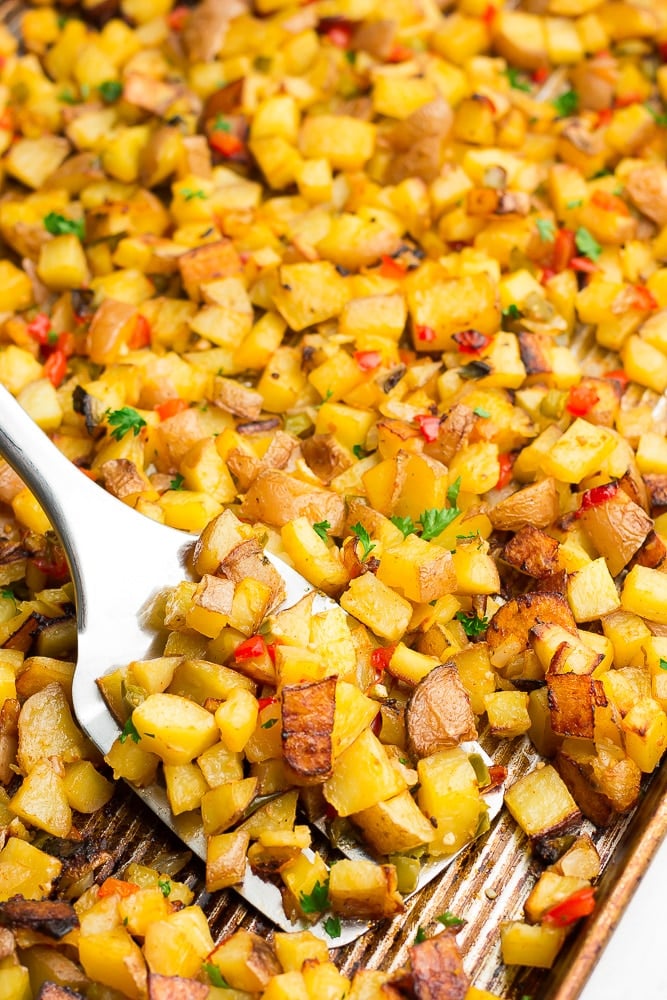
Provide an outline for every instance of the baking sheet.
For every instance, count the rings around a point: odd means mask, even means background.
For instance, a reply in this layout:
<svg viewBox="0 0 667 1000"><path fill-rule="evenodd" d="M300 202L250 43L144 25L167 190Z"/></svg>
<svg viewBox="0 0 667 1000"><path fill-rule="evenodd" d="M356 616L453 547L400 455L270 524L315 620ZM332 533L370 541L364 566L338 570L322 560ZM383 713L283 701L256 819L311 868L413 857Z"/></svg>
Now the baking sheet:
<svg viewBox="0 0 667 1000"><path fill-rule="evenodd" d="M410 900L403 915L379 924L352 944L331 952L334 962L348 975L363 967L397 970L405 961L418 929L448 909L467 921L457 937L463 953L465 968L475 986L492 991L509 1000L529 996L541 1000L576 1000L667 829L667 767L665 763L645 781L637 809L604 831L584 820L579 832L589 832L601 856L604 871L599 881L595 913L572 932L551 971L504 966L500 959L499 926L502 921L521 918L529 887L544 867L528 850L528 841L507 813L502 812L487 834L465 850L441 878ZM166 828L157 823L156 818L125 785L119 784L108 806L81 824L81 835L112 855L109 861L97 874L104 877L123 870L131 861L150 865L156 857L183 852L185 846ZM262 916L250 910L231 889L210 895L205 890L203 863L194 856L178 877L190 885L209 920L215 940L241 926L267 937L273 928ZM497 763L508 767L508 785L541 760L525 737L514 741L498 741L484 732L479 740ZM610 367L604 353L595 347L590 329L580 331L577 353L591 375ZM0 21L16 31L23 5L16 0L0 3ZM667 432L667 400L662 399L655 410L656 431ZM631 408L643 400L640 391L633 385L625 395L622 406Z"/></svg>

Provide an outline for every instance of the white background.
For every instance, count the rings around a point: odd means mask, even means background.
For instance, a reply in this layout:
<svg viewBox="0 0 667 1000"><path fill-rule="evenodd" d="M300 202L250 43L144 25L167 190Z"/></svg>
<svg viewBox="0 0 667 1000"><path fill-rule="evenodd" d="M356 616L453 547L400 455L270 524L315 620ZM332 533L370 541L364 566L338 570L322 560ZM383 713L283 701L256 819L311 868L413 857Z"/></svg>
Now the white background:
<svg viewBox="0 0 667 1000"><path fill-rule="evenodd" d="M580 1000L644 1000L667 1000L667 935L665 931L667 912L667 840L657 853L583 991Z"/></svg>

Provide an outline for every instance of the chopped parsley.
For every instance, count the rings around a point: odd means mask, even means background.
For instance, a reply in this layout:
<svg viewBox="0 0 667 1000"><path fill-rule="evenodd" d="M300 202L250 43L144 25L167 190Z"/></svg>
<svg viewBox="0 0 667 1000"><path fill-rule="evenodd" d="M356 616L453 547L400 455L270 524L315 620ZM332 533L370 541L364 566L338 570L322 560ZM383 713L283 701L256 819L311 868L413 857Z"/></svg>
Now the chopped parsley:
<svg viewBox="0 0 667 1000"><path fill-rule="evenodd" d="M270 729L277 724L278 720L277 718L272 718L261 724L261 729Z"/></svg>
<svg viewBox="0 0 667 1000"><path fill-rule="evenodd" d="M181 474L177 474L170 482L170 490L182 490L184 482L184 478Z"/></svg>
<svg viewBox="0 0 667 1000"><path fill-rule="evenodd" d="M425 540L430 540L441 534L452 522L460 514L460 510L454 507L440 509L434 508L426 509L420 516L420 522L422 526L422 530L421 537Z"/></svg>
<svg viewBox="0 0 667 1000"><path fill-rule="evenodd" d="M395 515L390 518L390 521L400 530L405 538L410 534L416 532L416 526L413 520L409 517L402 517Z"/></svg>
<svg viewBox="0 0 667 1000"><path fill-rule="evenodd" d="M71 219L55 212L49 212L43 219L44 226L50 234L56 236L74 234L80 239L83 239L85 234L85 226L83 220Z"/></svg>
<svg viewBox="0 0 667 1000"><path fill-rule="evenodd" d="M474 638L479 636L487 629L489 622L488 618L484 617L479 617L474 612L467 615L464 611L460 611L455 614L455 619L461 623L466 634L470 638Z"/></svg>
<svg viewBox="0 0 667 1000"><path fill-rule="evenodd" d="M473 414L481 418L487 419L491 417L491 413L487 410L482 407L475 407L473 410Z"/></svg>
<svg viewBox="0 0 667 1000"><path fill-rule="evenodd" d="M231 989L230 985L224 978L218 966L213 963L207 962L208 963L203 963L202 968L207 975L212 986L225 989Z"/></svg>
<svg viewBox="0 0 667 1000"><path fill-rule="evenodd" d="M318 536L324 541L326 542L328 538L328 532L332 526L328 520L324 520L313 524L313 529Z"/></svg>
<svg viewBox="0 0 667 1000"><path fill-rule="evenodd" d="M447 927L459 927L464 925L465 921L450 911L446 911L437 917L437 921Z"/></svg>
<svg viewBox="0 0 667 1000"><path fill-rule="evenodd" d="M361 556L361 561L365 562L372 550L376 547L375 543L372 543L368 532L361 523L357 522L355 525L351 526L352 533L356 535L362 545L363 550Z"/></svg>
<svg viewBox="0 0 667 1000"><path fill-rule="evenodd" d="M576 230L575 237L575 241L577 248L581 254L594 261L598 259L602 251L602 247L592 235L585 227L580 227Z"/></svg>
<svg viewBox="0 0 667 1000"><path fill-rule="evenodd" d="M328 884L328 880L323 883L316 882L311 892L307 894L302 892L299 899L300 904L302 911L306 914L320 913L327 909L329 903Z"/></svg>
<svg viewBox="0 0 667 1000"><path fill-rule="evenodd" d="M513 320L517 320L521 318L522 314L520 309L515 303L511 303L507 308L502 310L502 317L508 319Z"/></svg>
<svg viewBox="0 0 667 1000"><path fill-rule="evenodd" d="M422 943L428 939L428 936L426 932L423 927L419 926L415 935L415 943Z"/></svg>
<svg viewBox="0 0 667 1000"><path fill-rule="evenodd" d="M119 738L119 742L123 744L129 739L138 744L140 740L140 735L133 722L132 718L130 717L125 724Z"/></svg>
<svg viewBox="0 0 667 1000"><path fill-rule="evenodd" d="M651 115L658 126L663 127L667 126L667 114L663 111L658 111L652 107L650 103L645 103L644 106Z"/></svg>
<svg viewBox="0 0 667 1000"><path fill-rule="evenodd" d="M556 110L558 117L565 117L573 115L578 111L579 105L579 95L575 90L569 89L560 95L551 102Z"/></svg>
<svg viewBox="0 0 667 1000"><path fill-rule="evenodd" d="M120 441L125 435L131 431L136 438L140 431L146 425L146 421L140 415L137 410L131 407L124 407L117 410L108 410L105 415L110 426L113 428L110 433L115 440Z"/></svg>
<svg viewBox="0 0 667 1000"><path fill-rule="evenodd" d="M108 80L102 82L97 88L102 99L105 104L111 104L116 102L122 94L123 90L123 86L121 82L116 80Z"/></svg>
<svg viewBox="0 0 667 1000"><path fill-rule="evenodd" d="M1 588L0 595L3 599L8 600L15 600L15 596L13 590L9 588Z"/></svg>
<svg viewBox="0 0 667 1000"><path fill-rule="evenodd" d="M167 878L163 879L159 879L157 884L164 898L168 898L171 892L172 888L171 881Z"/></svg>
<svg viewBox="0 0 667 1000"><path fill-rule="evenodd" d="M69 88L67 88L58 93L58 99L60 102L72 105L77 103L77 98Z"/></svg>
<svg viewBox="0 0 667 1000"><path fill-rule="evenodd" d="M516 90L527 92L531 92L531 86L528 80L521 70L510 66L504 72L504 74L507 78L511 87Z"/></svg>
<svg viewBox="0 0 667 1000"><path fill-rule="evenodd" d="M180 191L185 201L191 201L197 199L202 200L206 200L207 196L203 190L199 189L194 189L187 187L180 189Z"/></svg>
<svg viewBox="0 0 667 1000"><path fill-rule="evenodd" d="M341 920L336 916L330 916L324 921L323 926L325 931L329 937L334 938L340 937L341 933Z"/></svg>
<svg viewBox="0 0 667 1000"><path fill-rule="evenodd" d="M583 199L574 199L567 202L565 207L568 209L573 209L581 207L583 204Z"/></svg>
<svg viewBox="0 0 667 1000"><path fill-rule="evenodd" d="M662 670L667 671L667 659L661 658L660 657L659 664L659 668Z"/></svg>
<svg viewBox="0 0 667 1000"><path fill-rule="evenodd" d="M536 220L536 226L538 230L540 238L543 242L553 242L555 238L555 226L552 220L540 218Z"/></svg>
<svg viewBox="0 0 667 1000"><path fill-rule="evenodd" d="M448 487L446 495L447 500L451 507L456 507L461 485L461 478L459 475ZM459 512L457 509L457 515Z"/></svg>
<svg viewBox="0 0 667 1000"><path fill-rule="evenodd" d="M220 114L218 114L215 119L214 123L212 127L212 131L220 131L228 133L231 131L231 124Z"/></svg>
<svg viewBox="0 0 667 1000"><path fill-rule="evenodd" d="M367 453L361 444L355 444L352 449L353 453L357 459L361 460L365 457Z"/></svg>

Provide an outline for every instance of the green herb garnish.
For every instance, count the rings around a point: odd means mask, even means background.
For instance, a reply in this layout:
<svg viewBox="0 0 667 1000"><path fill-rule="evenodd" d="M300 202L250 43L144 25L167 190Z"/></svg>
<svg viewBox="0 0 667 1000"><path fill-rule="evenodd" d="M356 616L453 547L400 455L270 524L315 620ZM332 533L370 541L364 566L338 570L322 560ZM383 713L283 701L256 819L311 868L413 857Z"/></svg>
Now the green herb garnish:
<svg viewBox="0 0 667 1000"><path fill-rule="evenodd" d="M261 728L266 729L270 729L277 724L278 720L277 718L272 718L266 721L267 722L262 723Z"/></svg>
<svg viewBox="0 0 667 1000"><path fill-rule="evenodd" d="M335 916L331 916L326 919L323 924L324 929L328 936L332 938L340 937L341 933L341 922L339 918Z"/></svg>
<svg viewBox="0 0 667 1000"><path fill-rule="evenodd" d="M353 453L357 459L361 460L365 457L367 453L361 444L355 444L352 449Z"/></svg>
<svg viewBox="0 0 667 1000"><path fill-rule="evenodd" d="M475 407L473 410L474 415L478 416L478 417L487 419L491 417L491 413L487 410L481 407Z"/></svg>
<svg viewBox="0 0 667 1000"><path fill-rule="evenodd" d="M113 428L110 433L115 440L120 441L125 435L131 431L136 438L140 431L146 425L146 421L140 415L137 410L131 407L124 407L117 410L110 410L106 411L105 415L109 424Z"/></svg>
<svg viewBox="0 0 667 1000"><path fill-rule="evenodd" d="M213 963L202 963L202 969L207 975L212 986L225 989L231 989L230 985L224 978L219 968Z"/></svg>
<svg viewBox="0 0 667 1000"><path fill-rule="evenodd" d="M502 310L502 314L503 318L513 320L517 320L521 318L522 314L521 310L519 308L515 303L511 303L507 308Z"/></svg>
<svg viewBox="0 0 667 1000"><path fill-rule="evenodd" d="M326 542L328 538L328 532L332 526L328 520L325 520L320 522L313 524L313 529L318 536L324 541Z"/></svg>
<svg viewBox="0 0 667 1000"><path fill-rule="evenodd" d="M172 890L172 886L170 881L167 877L167 879L159 879L157 884L162 894L166 898L168 898Z"/></svg>
<svg viewBox="0 0 667 1000"><path fill-rule="evenodd" d="M580 227L576 230L575 237L575 241L577 248L581 254L594 261L598 259L602 251L602 247L592 235L585 227Z"/></svg>
<svg viewBox="0 0 667 1000"><path fill-rule="evenodd" d="M400 530L405 538L410 534L416 532L416 526L413 520L409 517L402 517L395 515L390 518L390 521Z"/></svg>
<svg viewBox="0 0 667 1000"><path fill-rule="evenodd" d="M461 622L467 637L472 638L478 637L487 629L489 622L488 618L484 617L479 617L474 613L467 614L462 611L455 613L455 619Z"/></svg>
<svg viewBox="0 0 667 1000"><path fill-rule="evenodd" d="M355 525L351 526L351 532L356 535L362 545L363 549L361 556L361 561L365 562L372 550L376 547L375 543L372 543L368 532L361 523L357 522Z"/></svg>
<svg viewBox="0 0 667 1000"><path fill-rule="evenodd" d="M125 724L119 738L119 743L124 744L129 737L134 743L139 743L141 737L133 722L132 718L130 717Z"/></svg>
<svg viewBox="0 0 667 1000"><path fill-rule="evenodd" d="M43 222L45 227L50 234L56 236L74 234L80 239L83 239L85 234L85 228L83 220L71 219L55 212L50 212L44 217Z"/></svg>
<svg viewBox="0 0 667 1000"><path fill-rule="evenodd" d="M659 668L662 670L667 671L667 660L663 658L660 658L659 663Z"/></svg>
<svg viewBox="0 0 667 1000"><path fill-rule="evenodd" d="M451 507L456 507L461 485L461 478L459 475L448 487L446 495L447 500Z"/></svg>
<svg viewBox="0 0 667 1000"><path fill-rule="evenodd" d="M578 111L579 105L579 95L575 90L569 89L560 95L551 102L556 110L558 117L565 117L573 115Z"/></svg>
<svg viewBox="0 0 667 1000"><path fill-rule="evenodd" d="M555 238L555 231L556 233L554 222L548 219L540 218L536 220L536 224L540 237L543 242L553 242Z"/></svg>
<svg viewBox="0 0 667 1000"><path fill-rule="evenodd" d="M184 478L181 474L177 474L170 482L170 490L182 490L184 482Z"/></svg>
<svg viewBox="0 0 667 1000"><path fill-rule="evenodd" d="M123 86L121 82L116 80L108 80L102 82L97 88L104 103L109 104L115 103L121 96L123 91Z"/></svg>
<svg viewBox="0 0 667 1000"><path fill-rule="evenodd" d="M518 68L509 66L504 72L504 74L507 78L511 87L514 89L525 92L531 92L531 86L525 75Z"/></svg>
<svg viewBox="0 0 667 1000"><path fill-rule="evenodd" d="M565 207L568 209L574 209L582 206L584 200L580 199L574 199L567 202Z"/></svg>
<svg viewBox="0 0 667 1000"><path fill-rule="evenodd" d="M185 201L191 201L197 199L202 200L206 200L207 196L203 190L199 189L194 189L187 187L179 189Z"/></svg>
<svg viewBox="0 0 667 1000"><path fill-rule="evenodd" d="M299 899L300 905L302 910L305 914L320 913L327 909L329 904L328 885L328 879L325 883L316 882L311 892L307 894L302 892Z"/></svg>
<svg viewBox="0 0 667 1000"><path fill-rule="evenodd" d="M421 538L425 540L430 540L441 534L452 522L461 513L459 509L454 507L440 509L434 508L424 510L420 516L420 522L422 526Z"/></svg>
<svg viewBox="0 0 667 1000"><path fill-rule="evenodd" d="M437 917L437 921L447 927L459 927L464 925L465 921L450 911L446 911Z"/></svg>
<svg viewBox="0 0 667 1000"><path fill-rule="evenodd" d="M421 943L427 940L428 936L426 932L423 927L419 926L415 935L415 943Z"/></svg>

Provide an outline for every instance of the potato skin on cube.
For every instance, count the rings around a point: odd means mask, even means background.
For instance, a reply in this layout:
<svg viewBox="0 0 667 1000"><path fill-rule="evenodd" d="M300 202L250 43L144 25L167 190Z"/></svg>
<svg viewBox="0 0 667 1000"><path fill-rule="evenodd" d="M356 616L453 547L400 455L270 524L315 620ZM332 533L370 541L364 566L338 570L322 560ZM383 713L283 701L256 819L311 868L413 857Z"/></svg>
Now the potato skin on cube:
<svg viewBox="0 0 667 1000"><path fill-rule="evenodd" d="M454 936L446 931L409 948L409 956L413 991L418 1000L465 1000L470 985L470 981L463 967L463 958Z"/></svg>
<svg viewBox="0 0 667 1000"><path fill-rule="evenodd" d="M552 765L547 766L530 772L517 780L505 793L505 805L524 832L530 837L540 837L567 829L579 821L580 817L579 809L564 783Z"/></svg>
<svg viewBox="0 0 667 1000"><path fill-rule="evenodd" d="M413 755L418 758L427 757L440 750L455 746L463 741L476 739L477 731L469 697L460 679L457 667L452 661L438 666L424 677L416 687L407 705L406 712L408 742Z"/></svg>
<svg viewBox="0 0 667 1000"><path fill-rule="evenodd" d="M369 861L359 861L344 859L337 862L331 869L329 880L329 898L332 910L343 917L352 917L356 919L383 919L404 911L403 901L397 890L397 879L396 870L393 865L379 865Z"/></svg>
<svg viewBox="0 0 667 1000"><path fill-rule="evenodd" d="M284 686L281 691L282 723L282 742L283 756L289 769L301 779L320 781L329 777L332 771L333 735L337 677L331 677L313 683Z"/></svg>

